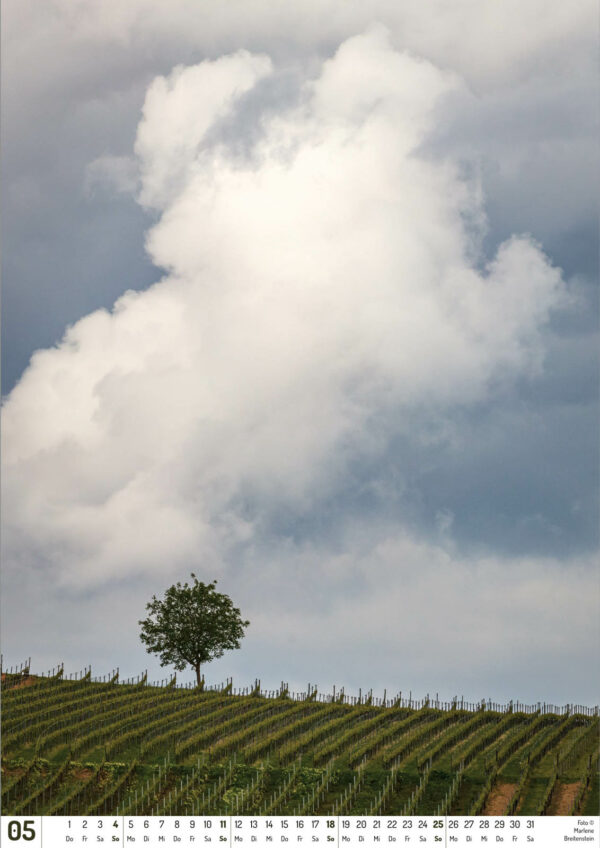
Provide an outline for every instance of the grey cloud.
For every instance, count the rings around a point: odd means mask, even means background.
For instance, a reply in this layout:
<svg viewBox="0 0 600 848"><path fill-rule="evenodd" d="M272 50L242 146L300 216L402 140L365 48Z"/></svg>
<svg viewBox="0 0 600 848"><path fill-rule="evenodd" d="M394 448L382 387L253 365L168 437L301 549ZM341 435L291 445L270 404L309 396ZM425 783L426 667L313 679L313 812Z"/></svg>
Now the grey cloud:
<svg viewBox="0 0 600 848"><path fill-rule="evenodd" d="M133 201L95 200L93 212L86 202L69 196L65 201L59 222L54 217L55 208L46 204L44 209L49 220L38 233L32 228L30 216L4 223L4 240L12 244L3 257L3 331L2 386L5 393L10 390L22 373L35 349L52 346L64 333L65 324L71 324L91 309L110 306L125 288L143 289L156 280L158 275L143 251L143 240L147 219Z"/></svg>
<svg viewBox="0 0 600 848"><path fill-rule="evenodd" d="M598 546L598 487L597 408L595 402L558 403L548 400L543 405L521 400L518 395L503 403L447 415L446 425L452 436L437 443L424 444L412 436L396 437L382 455L352 462L333 493L316 494L304 513L281 506L270 509L266 519L259 500L246 510L248 519L266 522L264 532L302 542L308 539L326 539L333 544L349 520L389 518L430 539L439 538L440 518L451 516L450 534L462 551L498 551L508 556L522 554L567 556L573 553L592 553ZM558 388L563 401L566 389L577 393L577 386L567 379ZM412 427L416 433L423 428L423 421L414 415ZM586 395L595 389L595 381L583 387ZM584 367L592 351L584 350Z"/></svg>
<svg viewBox="0 0 600 848"><path fill-rule="evenodd" d="M249 550L235 569L217 573L220 588L232 596L251 622L242 648L205 667L206 680L217 683L232 675L236 686L247 685L260 676L264 688L276 688L283 678L298 692L311 682L324 692L343 685L350 694L373 687L377 695L411 691L418 697L438 692L443 699L464 694L468 699L519 700L595 703L597 684L589 674L599 629L593 614L593 578L589 562L571 561L567 572L554 560L456 560L436 546L415 547L390 526L371 538L371 529L354 524L341 554L319 546L283 546ZM44 670L63 660L69 672L91 662L94 674L105 674L118 664L124 677L149 669L150 679L161 679L171 673L141 649L137 622L152 594L161 594L173 579L186 579L184 570L162 580L123 579L93 594L54 587L42 569L34 578L25 572L3 578L3 651L8 662L21 661L23 651L32 656L33 669ZM348 567L354 560L363 576L361 590L348 593ZM357 553L371 564L368 571L357 563ZM7 603L7 592L20 599L19 605ZM399 582L392 590L389 575L394 574ZM178 679L189 680L192 674L184 672ZM265 555L272 565L264 570Z"/></svg>
<svg viewBox="0 0 600 848"><path fill-rule="evenodd" d="M481 182L485 196L488 225L485 242L488 254L511 232L528 232L544 244L551 257L569 276L579 273L596 279L598 271L597 204L595 181L589 177L598 171L597 119L590 105L596 97L597 80L591 73L582 78L561 76L557 67L555 77L534 76L512 89L496 89L475 94L466 90L452 95L440 106L441 116L434 132L422 149L433 156L446 155L451 149Z"/></svg>

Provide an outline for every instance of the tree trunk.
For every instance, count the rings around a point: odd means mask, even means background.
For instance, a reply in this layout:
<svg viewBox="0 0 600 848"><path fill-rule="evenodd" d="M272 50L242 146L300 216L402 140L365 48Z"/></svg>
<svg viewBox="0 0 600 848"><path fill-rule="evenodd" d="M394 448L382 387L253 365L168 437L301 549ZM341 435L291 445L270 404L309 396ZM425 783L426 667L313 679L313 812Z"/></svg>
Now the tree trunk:
<svg viewBox="0 0 600 848"><path fill-rule="evenodd" d="M199 662L195 664L195 668L197 680L197 686L200 687L201 683L201 678L200 669L201 667Z"/></svg>

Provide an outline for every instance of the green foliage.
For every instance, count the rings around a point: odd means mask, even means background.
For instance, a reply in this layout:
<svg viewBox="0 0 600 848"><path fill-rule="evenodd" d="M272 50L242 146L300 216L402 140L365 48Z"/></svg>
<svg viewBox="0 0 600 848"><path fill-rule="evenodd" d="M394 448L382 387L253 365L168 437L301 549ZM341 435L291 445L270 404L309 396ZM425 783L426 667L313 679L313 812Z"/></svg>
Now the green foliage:
<svg viewBox="0 0 600 848"><path fill-rule="evenodd" d="M24 757L17 757L9 760L2 764L8 769L11 770L15 770L25 768L28 764Z"/></svg>
<svg viewBox="0 0 600 848"><path fill-rule="evenodd" d="M251 622L242 620L240 610L233 605L229 597L215 590L217 580L204 585L192 572L193 583L175 584L166 591L163 601L153 597L146 607L150 614L147 618L138 622L141 626L140 637L148 652L159 654L162 666L172 665L178 670L183 670L190 664L196 672L198 686L201 686L200 666L223 655L224 651L239 648L245 629Z"/></svg>

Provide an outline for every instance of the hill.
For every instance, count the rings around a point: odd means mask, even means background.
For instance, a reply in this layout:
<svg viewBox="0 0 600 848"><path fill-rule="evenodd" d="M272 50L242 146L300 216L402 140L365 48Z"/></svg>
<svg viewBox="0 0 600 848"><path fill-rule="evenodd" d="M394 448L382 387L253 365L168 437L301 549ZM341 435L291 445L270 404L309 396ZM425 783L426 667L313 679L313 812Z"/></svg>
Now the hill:
<svg viewBox="0 0 600 848"><path fill-rule="evenodd" d="M382 703L368 698L317 695L314 691L291 697L285 687L274 693L260 693L260 688L234 693L231 684L211 690L148 685L145 678L121 684L116 675L101 682L92 680L90 672L75 680L63 680L62 671L51 677L31 677L28 670L2 677L2 814L86 815L219 814L261 815L312 814L549 814L597 813L599 710L586 708L510 705L416 702L400 698Z"/></svg>

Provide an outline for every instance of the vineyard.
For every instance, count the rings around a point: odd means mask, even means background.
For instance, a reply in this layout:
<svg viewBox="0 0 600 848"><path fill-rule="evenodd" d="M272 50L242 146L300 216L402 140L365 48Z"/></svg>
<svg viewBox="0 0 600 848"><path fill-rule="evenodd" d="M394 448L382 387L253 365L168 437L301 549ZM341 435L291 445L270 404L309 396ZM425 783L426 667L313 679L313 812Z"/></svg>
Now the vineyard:
<svg viewBox="0 0 600 848"><path fill-rule="evenodd" d="M250 689L234 690L231 682L215 688L178 687L174 679L150 686L145 675L122 683L117 673L93 680L90 669L67 680L61 667L46 676L30 676L28 667L2 675L2 813L14 815L212 815L409 814L555 815L596 814L599 807L598 758L599 728L598 708L565 706L448 702L431 699L353 697L340 692L324 695L314 690L292 695L284 684L274 692L262 692L258 681Z"/></svg>

